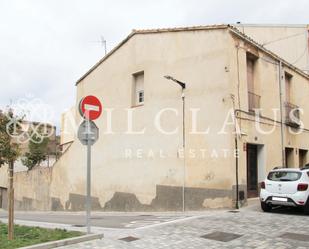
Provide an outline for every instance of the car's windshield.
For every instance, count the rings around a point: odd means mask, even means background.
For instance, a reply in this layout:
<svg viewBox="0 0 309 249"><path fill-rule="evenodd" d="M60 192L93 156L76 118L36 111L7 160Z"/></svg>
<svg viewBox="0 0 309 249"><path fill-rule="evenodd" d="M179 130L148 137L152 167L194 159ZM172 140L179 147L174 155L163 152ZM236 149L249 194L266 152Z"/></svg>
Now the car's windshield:
<svg viewBox="0 0 309 249"><path fill-rule="evenodd" d="M285 171L276 171L274 172L270 172L267 178L272 181L295 181L299 180L301 176L301 172Z"/></svg>

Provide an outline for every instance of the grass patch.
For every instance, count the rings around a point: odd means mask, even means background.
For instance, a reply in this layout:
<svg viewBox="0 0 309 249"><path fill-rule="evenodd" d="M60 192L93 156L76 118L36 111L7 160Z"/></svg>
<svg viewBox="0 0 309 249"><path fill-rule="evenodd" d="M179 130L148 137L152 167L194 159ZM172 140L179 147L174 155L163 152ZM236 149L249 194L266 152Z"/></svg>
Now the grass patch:
<svg viewBox="0 0 309 249"><path fill-rule="evenodd" d="M11 249L38 244L41 243L59 240L74 237L83 235L83 233L75 231L68 231L64 229L48 229L36 227L31 227L15 225L14 228L14 240L10 241L7 240L7 224L0 223L0 249Z"/></svg>

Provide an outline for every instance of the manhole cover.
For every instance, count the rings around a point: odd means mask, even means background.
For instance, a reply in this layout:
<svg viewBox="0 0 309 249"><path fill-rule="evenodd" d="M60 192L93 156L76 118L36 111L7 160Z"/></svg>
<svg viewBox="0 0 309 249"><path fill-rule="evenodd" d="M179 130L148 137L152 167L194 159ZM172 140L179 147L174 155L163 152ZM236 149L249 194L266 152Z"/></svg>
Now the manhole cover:
<svg viewBox="0 0 309 249"><path fill-rule="evenodd" d="M91 219L95 220L102 219L106 219L103 217L98 217L100 216L96 217L91 217Z"/></svg>
<svg viewBox="0 0 309 249"><path fill-rule="evenodd" d="M125 237L118 240L121 240L126 242L130 242L135 241L140 239L132 236L127 236L129 237Z"/></svg>
<svg viewBox="0 0 309 249"><path fill-rule="evenodd" d="M280 236L279 237L287 239L289 239L301 241L309 241L309 235L302 234L292 233L285 233Z"/></svg>
<svg viewBox="0 0 309 249"><path fill-rule="evenodd" d="M224 242L228 242L232 240L236 239L242 236L242 235L230 233L220 232L215 232L201 236L203 238L213 240Z"/></svg>

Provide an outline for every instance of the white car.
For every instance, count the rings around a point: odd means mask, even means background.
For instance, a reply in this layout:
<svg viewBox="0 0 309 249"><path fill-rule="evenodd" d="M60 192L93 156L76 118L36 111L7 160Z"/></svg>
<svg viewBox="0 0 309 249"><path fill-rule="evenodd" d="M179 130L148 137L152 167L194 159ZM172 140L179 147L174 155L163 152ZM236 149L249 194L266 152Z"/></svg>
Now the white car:
<svg viewBox="0 0 309 249"><path fill-rule="evenodd" d="M266 179L261 184L260 197L261 207L264 212L268 212L272 210L272 207L277 206L284 206L301 207L307 215L309 212L309 168L307 167L303 169L285 168L278 168L270 171Z"/></svg>

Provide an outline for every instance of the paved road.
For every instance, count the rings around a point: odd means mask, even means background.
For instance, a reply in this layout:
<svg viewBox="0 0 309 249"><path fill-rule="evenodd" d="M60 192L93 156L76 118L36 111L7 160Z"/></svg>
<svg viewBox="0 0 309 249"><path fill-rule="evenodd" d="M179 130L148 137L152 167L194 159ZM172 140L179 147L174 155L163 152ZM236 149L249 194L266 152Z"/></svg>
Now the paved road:
<svg viewBox="0 0 309 249"><path fill-rule="evenodd" d="M309 216L305 216L298 209L278 209L271 213L262 213L257 203L246 208L242 208L238 213L232 210L218 210L206 211L202 213L188 213L160 214L156 213L148 214L119 214L93 213L92 221L97 227L92 230L96 232L103 232L105 237L101 240L97 240L59 248L62 249L81 249L85 248L94 249L102 249L106 248L113 249L145 248L154 249L173 248L177 249L214 248L235 248L280 249L295 248L302 249L309 248ZM83 224L84 217L82 213L28 212L17 212L16 218L26 220L34 220L47 223L40 223L43 226L50 227L53 222L56 227L60 227L58 223L77 224ZM86 228L79 228L70 226L65 228L79 229L83 230ZM0 212L0 218L5 216L5 213ZM34 222L28 225L37 225L38 223Z"/></svg>
<svg viewBox="0 0 309 249"><path fill-rule="evenodd" d="M193 217L177 222L162 224L158 226L138 229L105 231L105 238L70 246L62 247L60 249L82 249L86 248L93 249L127 249L132 248L163 249L183 249L218 248L239 249L243 248L270 249L280 249L295 248L302 249L309 248L309 216L305 216L297 210L279 209L272 213L264 213L259 210L258 206L251 207L242 209L238 212L229 212L228 210L206 211L202 217Z"/></svg>
<svg viewBox="0 0 309 249"><path fill-rule="evenodd" d="M185 215L182 213L152 213L148 214L142 213L133 214L127 213L122 213L116 214L110 213L94 212L91 218L91 222L92 226L108 228L138 228L161 223L169 222L190 217L190 215ZM33 221L45 223L67 224L76 227L83 227L85 223L85 214L81 212L76 213L68 212L15 212L15 219L23 221ZM0 219L4 219L7 218L7 213L3 211L0 211Z"/></svg>

